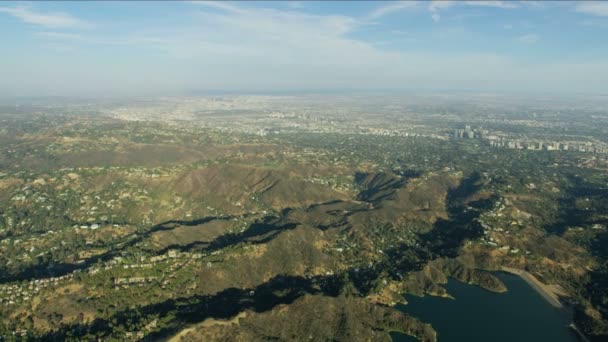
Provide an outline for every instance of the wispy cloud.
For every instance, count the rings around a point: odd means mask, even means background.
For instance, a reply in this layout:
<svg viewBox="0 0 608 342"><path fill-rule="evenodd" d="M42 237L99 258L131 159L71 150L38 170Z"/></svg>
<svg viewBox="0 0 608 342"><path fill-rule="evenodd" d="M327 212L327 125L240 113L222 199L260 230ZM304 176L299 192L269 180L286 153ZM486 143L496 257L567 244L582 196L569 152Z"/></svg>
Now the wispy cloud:
<svg viewBox="0 0 608 342"><path fill-rule="evenodd" d="M47 31L44 31L40 32L36 32L35 35L39 37L51 39L56 40L70 40L74 41L77 40L81 40L83 39L82 35L78 34L70 33L59 32Z"/></svg>
<svg viewBox="0 0 608 342"><path fill-rule="evenodd" d="M66 13L56 12L39 12L31 9L31 8L23 6L17 6L13 7L0 7L0 12L8 14L21 20L26 23L36 25L52 28L80 28L89 27L92 25L87 22Z"/></svg>
<svg viewBox="0 0 608 342"><path fill-rule="evenodd" d="M540 40L540 36L536 34L527 34L517 37L517 41L527 44L533 44L539 41Z"/></svg>
<svg viewBox="0 0 608 342"><path fill-rule="evenodd" d="M511 1L483 1L479 0L481 1L465 1L465 4L471 6L493 7L507 9L517 8L518 4Z"/></svg>
<svg viewBox="0 0 608 342"><path fill-rule="evenodd" d="M519 2L524 6L535 9L542 9L547 7L547 3L546 3L543 1L542 1L523 0Z"/></svg>
<svg viewBox="0 0 608 342"><path fill-rule="evenodd" d="M519 51L527 51L517 44L533 44L545 39L539 22L535 29L513 21L513 29L506 39L500 25L505 23L498 14L491 24L500 30L471 30L465 25L458 31L453 25L443 28L426 21L424 29L406 22L401 25L377 25L370 34L362 34L368 25L381 23L392 14L396 17L415 5L399 2L378 4L360 16L352 14L335 15L336 7L311 11L291 8L287 3L279 6L255 2L193 2L184 12L169 18L158 18L158 8L144 9L133 15L132 21L116 21L115 27L97 26L98 30L79 32L61 29L78 26L42 25L38 19L32 49L41 48L37 54L21 53L18 46L3 59L14 63L0 63L0 91L47 91L51 83L69 93L100 92L180 91L184 89L247 89L258 90L287 89L375 89L415 87L432 90L438 87L506 90L539 89L605 91L608 74L608 65L598 53L595 62L584 56L579 64L560 63L560 54L547 54L546 62L535 64L519 57ZM492 8L473 7L463 1L437 1L433 2L418 2L411 11L420 11L441 21L450 11L450 21L463 13L486 15ZM443 42L473 42L480 36L491 38L496 43L480 46L471 52L442 46ZM483 49L494 50L503 44L508 47L503 54L483 53ZM100 51L112 51L129 58L109 59ZM42 5L34 4L28 10L50 15ZM564 4L572 16L578 4ZM489 6L506 11L514 11L492 2ZM7 13L7 6L25 6L0 4L1 14ZM419 49L430 42L439 48L433 49ZM608 18L585 16L587 20L604 20ZM517 6L525 11L525 5L517 2ZM112 18L100 16L97 22Z"/></svg>
<svg viewBox="0 0 608 342"><path fill-rule="evenodd" d="M302 1L287 1L286 4L289 8L294 9L302 9L306 7L304 2Z"/></svg>
<svg viewBox="0 0 608 342"><path fill-rule="evenodd" d="M587 19L582 21L581 24L583 26L598 28L608 28L608 19L598 19L592 18L594 19Z"/></svg>
<svg viewBox="0 0 608 342"><path fill-rule="evenodd" d="M439 22L441 18L440 12L454 6L466 6L489 7L508 9L518 8L518 5L514 3L506 1L456 1L446 0L432 0L429 4L428 9L431 13L431 17L435 22Z"/></svg>
<svg viewBox="0 0 608 342"><path fill-rule="evenodd" d="M379 18L392 13L417 6L418 3L415 1L399 1L383 6L379 7L372 11L369 16L370 18L375 19Z"/></svg>
<svg viewBox="0 0 608 342"><path fill-rule="evenodd" d="M576 8L577 12L588 14L599 16L608 16L608 2L592 1L587 1L578 4Z"/></svg>
<svg viewBox="0 0 608 342"><path fill-rule="evenodd" d="M226 11L236 13L245 13L248 11L247 10L241 7L234 5L229 2L217 1L190 1L191 4L199 5L209 7Z"/></svg>
<svg viewBox="0 0 608 342"><path fill-rule="evenodd" d="M190 14L195 23L180 25L171 30L163 29L149 29L127 37L129 42L138 46L146 46L164 51L172 56L183 59L202 58L213 63L225 64L243 58L249 58L252 63L267 64L272 60L281 63L300 63L304 60L334 63L348 58L342 52L355 55L363 50L373 50L370 45L345 37L361 22L357 19L346 15L316 14L306 13L290 9L281 9L253 6L242 3L208 2L191 2L201 9ZM314 55L324 55L321 59Z"/></svg>
<svg viewBox="0 0 608 342"><path fill-rule="evenodd" d="M434 0L432 1L431 1L428 8L431 13L431 18L432 16L433 21L437 22L439 21L441 17L439 12L450 7L451 7L457 3L455 1L441 0Z"/></svg>

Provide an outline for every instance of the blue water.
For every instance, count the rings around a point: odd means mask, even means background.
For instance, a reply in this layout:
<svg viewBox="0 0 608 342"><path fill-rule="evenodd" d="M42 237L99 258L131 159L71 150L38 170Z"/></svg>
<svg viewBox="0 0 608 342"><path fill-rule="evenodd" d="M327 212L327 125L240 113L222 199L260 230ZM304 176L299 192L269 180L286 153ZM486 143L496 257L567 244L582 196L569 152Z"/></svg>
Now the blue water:
<svg viewBox="0 0 608 342"><path fill-rule="evenodd" d="M560 342L574 342L578 340L574 332L566 326L570 323L570 318L566 311L552 306L523 280L516 276L498 272L496 276L504 282L508 289L506 293L497 293L450 279L445 287L456 300L431 296L419 297L406 295L408 305L397 305L398 309L432 325L437 332L439 342L483 341L502 342L537 342L541 341ZM410 337L399 334L392 334L393 341L406 342L416 341Z"/></svg>

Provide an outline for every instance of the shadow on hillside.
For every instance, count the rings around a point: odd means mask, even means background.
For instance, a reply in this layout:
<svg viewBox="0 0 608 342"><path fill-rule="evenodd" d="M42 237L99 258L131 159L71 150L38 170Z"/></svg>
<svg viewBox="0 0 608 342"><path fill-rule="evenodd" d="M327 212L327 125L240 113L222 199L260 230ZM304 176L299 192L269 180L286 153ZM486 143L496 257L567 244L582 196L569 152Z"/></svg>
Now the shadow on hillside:
<svg viewBox="0 0 608 342"><path fill-rule="evenodd" d="M357 199L366 202L379 202L385 200L393 199L397 190L406 186L408 182L411 178L419 177L421 174L416 171L400 171L396 174L390 173L367 173L357 172L354 177L355 184L362 188L362 191L357 195Z"/></svg>
<svg viewBox="0 0 608 342"><path fill-rule="evenodd" d="M223 216L219 217L208 217L189 221L181 220L171 220L153 226L144 232L138 233L131 235L125 240L119 243L108 245L109 249L107 252L85 259L80 263L76 264L72 263L56 263L48 262L23 268L17 273L5 273L0 276L0 284L9 282L38 279L50 277L59 277L76 271L85 269L98 262L105 262L122 255L129 248L144 240L156 232L171 230L180 226L195 226L217 220L229 220L234 217L229 216ZM247 237L256 233L262 233L265 227L254 227L255 229L251 232L247 233ZM216 249L221 247L222 243L227 244L230 242L213 241L210 247ZM235 240L241 237L236 237ZM266 236L267 239L271 237Z"/></svg>
<svg viewBox="0 0 608 342"><path fill-rule="evenodd" d="M598 219L594 214L604 215L608 214L608 189L604 188L599 188L588 183L582 178L571 174L568 178L571 184L565 189L564 194L558 201L559 211L559 215L554 222L545 226L544 229L551 233L559 235L563 234L568 227L572 227L590 225L598 223L601 224L608 224L608 219ZM582 200L588 198L594 205L588 209L577 207L577 199Z"/></svg>
<svg viewBox="0 0 608 342"><path fill-rule="evenodd" d="M189 251L211 252L244 242L248 242L254 244L262 244L268 242L273 239L283 231L295 229L299 225L295 223L290 223L279 225L270 222L277 220L272 218L267 218L263 222L253 223L244 231L240 233L232 233L222 235L211 241L196 241L183 245L176 244L168 246L154 254L161 255L170 250Z"/></svg>
<svg viewBox="0 0 608 342"><path fill-rule="evenodd" d="M467 198L476 193L482 188L479 183L480 177L479 173L474 173L469 177L465 178L458 187L448 192L446 199L446 205L448 213L448 219L438 219L435 223L432 230L420 236L421 240L424 244L433 254L437 256L453 258L457 256L459 248L465 240L480 238L483 234L483 228L477 220L483 210L491 208L497 199L495 196L488 199L483 199L470 202L466 202Z"/></svg>
<svg viewBox="0 0 608 342"><path fill-rule="evenodd" d="M66 337L83 340L95 340L94 336L104 339L110 337L112 330L120 332L138 330L147 323L146 318L157 317L161 323L161 329L146 336L145 340L153 341L167 338L189 325L201 322L208 318L221 319L228 319L245 310L252 310L256 312L265 312L281 304L290 304L295 300L307 294L321 294L334 297L340 294L340 290L345 286L342 279L336 276L321 276L309 278L279 275L265 283L251 289L242 289L232 288L226 289L214 295L199 295L190 297L167 300L163 302L119 311L107 319L96 319L89 324L78 324L66 326L62 326L57 330L40 338L46 341L63 341Z"/></svg>
<svg viewBox="0 0 608 342"><path fill-rule="evenodd" d="M137 233L129 236L127 240L116 244L109 245L109 250L102 254L85 259L80 264L66 263L43 263L21 269L18 273L0 275L0 284L8 282L28 280L62 276L85 269L99 262L107 262L118 256L122 255L130 248L150 237L154 233L161 231L166 231L185 226L196 226L216 220L232 220L233 216L214 216L189 221L181 220L171 220L153 226L144 232ZM291 211L297 209L287 208L282 210L279 217L271 216L265 217L259 222L252 223L246 230L240 233L224 234L211 241L195 241L185 245L171 245L159 251L152 252L156 255L161 255L170 250L207 252L211 252L244 242L255 244L267 243L284 231L294 229L300 224L293 222L283 222L283 218ZM315 228L325 230L334 227L335 223L327 226L320 225ZM339 226L345 222L339 222ZM311 206L307 211L315 206ZM332 202L328 204L336 204Z"/></svg>

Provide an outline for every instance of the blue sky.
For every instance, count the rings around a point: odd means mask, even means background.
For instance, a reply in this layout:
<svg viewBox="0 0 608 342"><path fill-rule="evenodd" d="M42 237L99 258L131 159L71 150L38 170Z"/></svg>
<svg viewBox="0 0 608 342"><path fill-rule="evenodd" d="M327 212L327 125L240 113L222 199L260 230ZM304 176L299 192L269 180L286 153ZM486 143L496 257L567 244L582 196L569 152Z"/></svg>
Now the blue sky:
<svg viewBox="0 0 608 342"><path fill-rule="evenodd" d="M0 43L2 47L0 91L8 96L53 95L112 95L180 94L195 91L220 90L249 92L319 90L340 90L379 91L387 89L429 92L451 90L489 92L607 94L608 87L608 2L434 1L387 2L383 1L331 2L294 1L242 2L0 2Z"/></svg>

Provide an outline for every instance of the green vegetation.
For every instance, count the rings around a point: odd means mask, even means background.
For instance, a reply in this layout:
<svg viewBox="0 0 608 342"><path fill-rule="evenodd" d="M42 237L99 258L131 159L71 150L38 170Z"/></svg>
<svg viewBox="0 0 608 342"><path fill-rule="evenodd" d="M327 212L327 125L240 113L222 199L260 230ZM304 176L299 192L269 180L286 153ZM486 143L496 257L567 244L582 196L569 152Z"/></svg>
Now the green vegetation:
<svg viewBox="0 0 608 342"><path fill-rule="evenodd" d="M254 125L251 112L221 112L218 117L229 117L233 126L206 122L206 112L197 114L199 121L127 121L92 113L87 115L61 114L2 115L0 167L0 339L133 340L165 338L178 335L185 340L283 339L348 340L354 336L387 341L391 331L403 332L423 340L435 340L433 328L392 308L406 293L450 296L442 286L450 277L495 291L505 291L504 285L489 272L506 266L528 270L545 283L562 285L578 326L591 338L600 339L608 333L607 305L608 257L606 252L608 215L608 178L602 158L585 152L497 149L478 139L448 140L442 133L462 126L456 120L445 123L432 115L425 120L415 117L408 124L420 126L414 135L386 133L390 120L403 124L401 117L387 114L385 118L373 116L350 126L345 118L323 119L311 115L291 116L271 127ZM547 128L493 123L485 127L521 134L548 135ZM381 135L359 125L382 126Z"/></svg>

